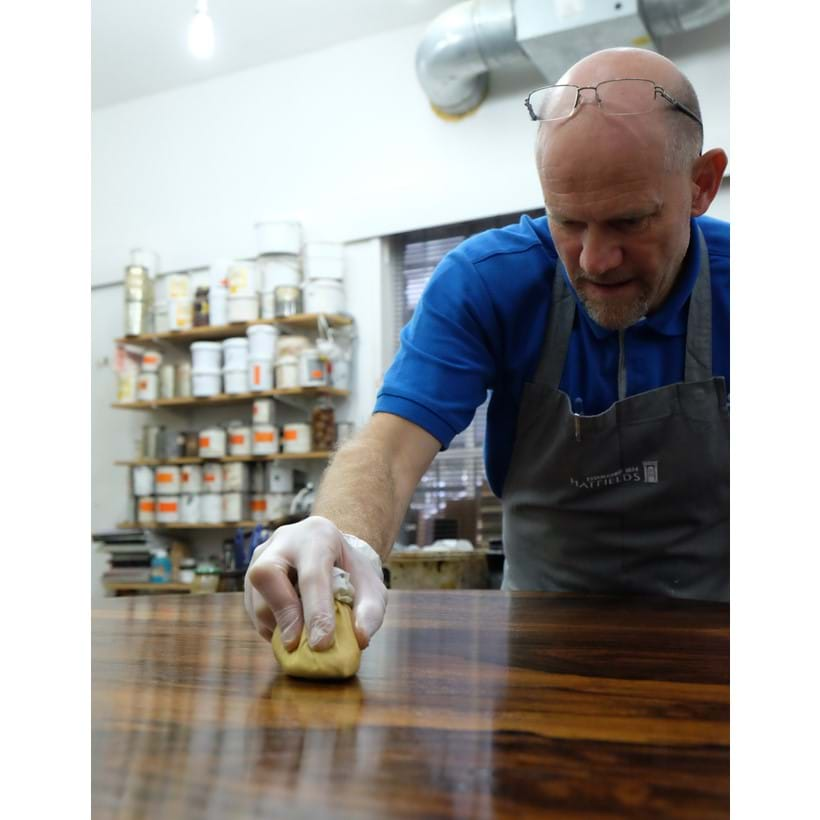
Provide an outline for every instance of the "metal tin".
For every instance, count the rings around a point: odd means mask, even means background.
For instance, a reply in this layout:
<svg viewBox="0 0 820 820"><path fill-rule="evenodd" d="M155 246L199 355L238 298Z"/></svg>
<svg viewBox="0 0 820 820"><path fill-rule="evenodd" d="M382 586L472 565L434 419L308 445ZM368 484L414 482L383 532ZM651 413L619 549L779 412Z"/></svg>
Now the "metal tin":
<svg viewBox="0 0 820 820"><path fill-rule="evenodd" d="M163 430L159 436L158 451L157 458L164 459L175 459L183 457L185 453L185 434L178 431L167 430Z"/></svg>
<svg viewBox="0 0 820 820"><path fill-rule="evenodd" d="M302 313L302 293L300 288L296 286L286 285L276 287L274 294L274 312L276 317L285 317Z"/></svg>
<svg viewBox="0 0 820 820"><path fill-rule="evenodd" d="M192 367L190 362L182 362L176 366L175 373L175 393L177 397L191 397L192 393Z"/></svg>
<svg viewBox="0 0 820 820"><path fill-rule="evenodd" d="M142 446L141 453L142 458L151 459L155 459L159 458L159 442L160 436L164 429L164 426L152 425L143 426Z"/></svg>
<svg viewBox="0 0 820 820"><path fill-rule="evenodd" d="M173 398L175 391L175 370L173 364L163 364L159 369L159 396L163 399Z"/></svg>
<svg viewBox="0 0 820 820"><path fill-rule="evenodd" d="M127 300L125 307L125 336L132 336L141 335L149 332L149 319L151 308L151 303L146 301L136 300Z"/></svg>

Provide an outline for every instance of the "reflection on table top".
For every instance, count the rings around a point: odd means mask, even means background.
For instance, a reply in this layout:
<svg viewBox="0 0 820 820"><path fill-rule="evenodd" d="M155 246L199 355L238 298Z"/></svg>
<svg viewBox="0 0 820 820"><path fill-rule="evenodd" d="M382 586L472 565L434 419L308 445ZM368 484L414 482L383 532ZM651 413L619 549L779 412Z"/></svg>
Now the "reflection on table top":
<svg viewBox="0 0 820 820"><path fill-rule="evenodd" d="M92 613L92 804L95 817L488 817L545 815L564 818L727 817L729 800L729 609L725 604L484 591L392 592L384 626L364 653L358 677L339 683L297 681L281 676L269 647L251 630L239 594L110 599Z"/></svg>

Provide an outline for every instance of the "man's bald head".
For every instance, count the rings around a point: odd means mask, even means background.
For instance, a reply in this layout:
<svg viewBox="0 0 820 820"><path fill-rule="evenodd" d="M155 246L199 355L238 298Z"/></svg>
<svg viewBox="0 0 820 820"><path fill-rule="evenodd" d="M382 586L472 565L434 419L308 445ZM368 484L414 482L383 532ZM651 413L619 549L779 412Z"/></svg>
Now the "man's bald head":
<svg viewBox="0 0 820 820"><path fill-rule="evenodd" d="M700 107L694 88L674 63L656 52L634 48L614 48L596 52L584 58L568 69L556 83L583 86L593 86L602 81L623 78L651 79L700 118ZM663 152L664 170L669 171L689 171L702 150L702 129L694 120L659 100L657 111L653 111L651 116L621 117L606 117L596 110L595 113L603 118L600 124L604 131L608 125L613 133L631 131L640 142L657 141ZM540 123L537 137L536 154L537 166L541 169L545 151L559 134L572 138L567 132L578 132L589 125L590 118L580 118L580 110L572 118L554 123ZM590 99L591 92L583 92L581 107Z"/></svg>

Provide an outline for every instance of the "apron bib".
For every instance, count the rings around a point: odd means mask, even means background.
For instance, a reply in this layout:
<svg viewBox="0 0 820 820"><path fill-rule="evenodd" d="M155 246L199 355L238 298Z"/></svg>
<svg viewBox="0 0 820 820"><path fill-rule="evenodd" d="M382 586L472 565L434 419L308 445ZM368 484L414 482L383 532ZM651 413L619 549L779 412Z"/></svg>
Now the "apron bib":
<svg viewBox="0 0 820 820"><path fill-rule="evenodd" d="M505 559L502 589L658 595L726 601L729 595L729 412L724 378L712 378L711 288L708 251L699 227L700 269L689 304L684 381L620 399L599 416L574 415L568 395L559 389L576 309L574 294L565 281L563 264L559 260L554 280L551 314L534 381L524 385L511 463L503 491L503 539Z"/></svg>

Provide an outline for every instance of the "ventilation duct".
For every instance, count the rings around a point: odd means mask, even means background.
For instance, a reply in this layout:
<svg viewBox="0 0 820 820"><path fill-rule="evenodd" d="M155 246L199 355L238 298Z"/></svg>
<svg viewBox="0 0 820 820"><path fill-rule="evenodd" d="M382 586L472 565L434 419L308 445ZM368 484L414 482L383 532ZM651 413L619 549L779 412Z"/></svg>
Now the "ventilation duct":
<svg viewBox="0 0 820 820"><path fill-rule="evenodd" d="M599 49L622 46L655 47L655 40L703 27L729 14L729 0L553 0L465 0L439 15L428 28L416 52L417 76L436 113L447 118L460 118L478 107L487 93L490 70L509 64L530 60L549 83L553 82L571 65L584 56Z"/></svg>

